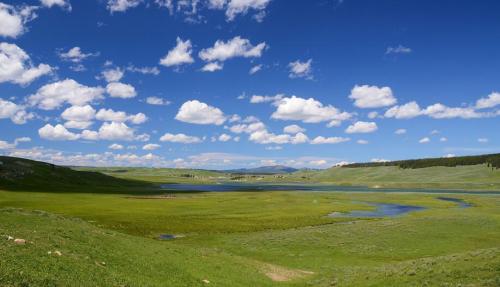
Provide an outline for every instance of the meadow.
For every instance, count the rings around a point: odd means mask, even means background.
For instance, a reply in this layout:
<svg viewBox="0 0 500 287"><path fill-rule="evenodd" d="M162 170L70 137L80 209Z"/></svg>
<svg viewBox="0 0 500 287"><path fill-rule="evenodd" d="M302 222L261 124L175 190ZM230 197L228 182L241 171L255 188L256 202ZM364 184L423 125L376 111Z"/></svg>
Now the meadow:
<svg viewBox="0 0 500 287"><path fill-rule="evenodd" d="M140 181L134 181L120 192L120 184L111 184L102 189L71 188L65 191L64 186L56 185L57 191L32 188L0 189L0 286L500 286L500 194L434 194L422 192L327 192L293 191L197 192L168 191L152 188L143 176L144 189L139 188ZM345 213L355 210L373 210L373 206L367 203L389 203L425 207L421 210L394 217L362 218L327 216L332 213ZM442 196L461 199L472 207L462 209L457 203L441 200ZM9 237L27 239L27 244L15 244ZM176 239L161 240L160 235L170 235Z"/></svg>

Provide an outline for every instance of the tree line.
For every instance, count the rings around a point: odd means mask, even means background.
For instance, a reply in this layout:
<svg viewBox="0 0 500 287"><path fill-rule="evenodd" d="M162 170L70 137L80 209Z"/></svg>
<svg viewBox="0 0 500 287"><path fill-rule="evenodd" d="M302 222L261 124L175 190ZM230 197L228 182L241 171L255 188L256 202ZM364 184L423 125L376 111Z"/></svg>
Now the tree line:
<svg viewBox="0 0 500 287"><path fill-rule="evenodd" d="M485 164L489 167L493 169L500 169L500 154L486 154L488 155L466 156L456 157L438 158L434 158L416 159L395 161L383 162L355 163L342 166L347 168L364 167L393 166L397 166L404 169L411 169L431 167L437 166L454 167L459 166L474 165Z"/></svg>

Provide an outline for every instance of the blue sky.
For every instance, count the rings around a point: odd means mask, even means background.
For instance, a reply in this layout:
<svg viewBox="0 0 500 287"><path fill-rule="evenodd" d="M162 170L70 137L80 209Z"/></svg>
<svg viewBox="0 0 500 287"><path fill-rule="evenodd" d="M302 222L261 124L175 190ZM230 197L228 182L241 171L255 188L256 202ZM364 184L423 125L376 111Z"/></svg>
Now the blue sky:
<svg viewBox="0 0 500 287"><path fill-rule="evenodd" d="M500 82L500 25L498 1L388 1L322 0L312 1L256 0L94 0L84 1L58 0L4 1L0 5L0 153L65 164L82 165L124 165L190 167L218 169L278 164L300 167L325 168L339 163L477 154L499 152Z"/></svg>

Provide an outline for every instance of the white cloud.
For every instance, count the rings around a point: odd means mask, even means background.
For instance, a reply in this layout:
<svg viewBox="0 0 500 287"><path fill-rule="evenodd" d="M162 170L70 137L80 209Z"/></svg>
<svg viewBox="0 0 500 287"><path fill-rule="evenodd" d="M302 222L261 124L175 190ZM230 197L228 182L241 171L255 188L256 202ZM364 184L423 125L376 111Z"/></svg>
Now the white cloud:
<svg viewBox="0 0 500 287"><path fill-rule="evenodd" d="M261 131L266 130L266 128L265 124L259 121L260 122L256 122L247 124L240 124L232 126L229 129L231 132L239 134L240 133L247 133L249 134L257 131Z"/></svg>
<svg viewBox="0 0 500 287"><path fill-rule="evenodd" d="M236 57L243 57L247 58L252 57L261 57L263 51L266 47L266 43L263 42L255 46L252 45L248 39L244 39L239 36L225 42L221 40L216 41L213 47L205 49L199 52L199 57L203 60L207 62L211 62L218 61L222 62L229 59Z"/></svg>
<svg viewBox="0 0 500 287"><path fill-rule="evenodd" d="M218 138L218 140L222 142L226 142L232 139L232 136L231 136L227 134L221 134Z"/></svg>
<svg viewBox="0 0 500 287"><path fill-rule="evenodd" d="M369 161L376 163L382 163L389 162L390 160L379 158L373 158Z"/></svg>
<svg viewBox="0 0 500 287"><path fill-rule="evenodd" d="M213 62L209 62L211 63L208 63L202 67L201 71L208 72L213 72L224 69L223 68L223 63Z"/></svg>
<svg viewBox="0 0 500 287"><path fill-rule="evenodd" d="M32 6L26 6L20 9L18 9L13 6L2 3L0 3L0 36L6 37L10 37L15 38L23 34L26 30L24 26L27 22L37 17L34 12L35 8Z"/></svg>
<svg viewBox="0 0 500 287"><path fill-rule="evenodd" d="M146 99L146 103L152 105L169 105L171 102L162 98L156 97L149 97Z"/></svg>
<svg viewBox="0 0 500 287"><path fill-rule="evenodd" d="M408 119L416 117L420 115L421 115L421 110L419 105L414 101L399 106L395 106L391 108L386 111L384 116L387 118L406 119Z"/></svg>
<svg viewBox="0 0 500 287"><path fill-rule="evenodd" d="M212 124L219 125L223 124L226 120L226 118L221 110L215 107L207 105L206 103L200 102L197 100L192 100L184 103L180 108L175 118L180 121L195 124Z"/></svg>
<svg viewBox="0 0 500 287"><path fill-rule="evenodd" d="M492 108L497 106L500 105L500 93L496 92L494 92L487 96L487 98L482 98L476 101L476 109L479 109Z"/></svg>
<svg viewBox="0 0 500 287"><path fill-rule="evenodd" d="M28 101L31 105L36 106L45 110L51 110L61 107L64 103L68 103L72 105L81 106L85 105L93 101L103 98L104 89L101 87L89 87L81 84L71 79L65 79L65 80L56 82L42 86L35 94L29 96Z"/></svg>
<svg viewBox="0 0 500 287"><path fill-rule="evenodd" d="M351 118L350 114L345 112L341 112L336 108L330 105L325 106L320 102L312 98L306 99L293 96L291 97L284 98L276 104L277 108L271 117L275 119L286 120L293 120L302 121L306 123L316 123L324 121L341 121Z"/></svg>
<svg viewBox="0 0 500 287"><path fill-rule="evenodd" d="M266 146L265 149L267 150L274 151L281 150L284 148L281 146Z"/></svg>
<svg viewBox="0 0 500 287"><path fill-rule="evenodd" d="M23 106L18 105L10 101L4 100L0 98L0 119L9 119L16 124L24 124L29 120L33 118L35 116L31 113L28 113L25 109L25 107Z"/></svg>
<svg viewBox="0 0 500 287"><path fill-rule="evenodd" d="M52 67L46 64L39 64L37 67L32 64L29 56L26 52L16 45L3 42L0 45L0 83L7 82L23 85L27 85L39 77L52 73L53 69ZM0 17L1 15L1 3L0 4Z"/></svg>
<svg viewBox="0 0 500 287"><path fill-rule="evenodd" d="M392 91L390 87L381 87L365 85L360 86L356 85L351 91L351 93L349 96L350 99L354 100L354 105L359 108L378 108L393 105L398 101L393 95Z"/></svg>
<svg viewBox="0 0 500 287"><path fill-rule="evenodd" d="M336 144L349 141L350 139L351 138L337 137L328 137L318 136L311 141L311 144Z"/></svg>
<svg viewBox="0 0 500 287"><path fill-rule="evenodd" d="M378 130L377 124L374 122L367 122L359 121L349 126L345 131L345 132L350 134L357 133L370 133L374 132Z"/></svg>
<svg viewBox="0 0 500 287"><path fill-rule="evenodd" d="M289 143L291 138L291 136L287 134L276 135L272 133L270 133L266 130L260 130L254 132L250 134L249 140L260 144L282 144Z"/></svg>
<svg viewBox="0 0 500 287"><path fill-rule="evenodd" d="M129 9L129 8L133 8L139 5L142 1L143 0L108 0L107 3L107 8L111 13L118 12L123 12Z"/></svg>
<svg viewBox="0 0 500 287"><path fill-rule="evenodd" d="M79 63L87 58L92 56L96 56L97 54L88 53L84 53L82 52L80 47L74 47L67 51L68 52L63 52L59 53L59 55L62 60L69 61L76 63Z"/></svg>
<svg viewBox="0 0 500 287"><path fill-rule="evenodd" d="M395 132L395 134L400 135L406 134L407 132L407 130L405 129L397 129Z"/></svg>
<svg viewBox="0 0 500 287"><path fill-rule="evenodd" d="M366 140L361 139L356 141L358 142L356 143L363 145L369 144L370 143Z"/></svg>
<svg viewBox="0 0 500 287"><path fill-rule="evenodd" d="M251 9L259 11L263 11L272 0L227 0L227 7L226 11L227 21L233 21L238 14L245 14ZM223 2L219 0L218 2ZM213 0L210 1L213 2Z"/></svg>
<svg viewBox="0 0 500 287"><path fill-rule="evenodd" d="M479 138L476 140L480 143L487 143L490 141L486 138Z"/></svg>
<svg viewBox="0 0 500 287"><path fill-rule="evenodd" d="M40 0L41 4L46 7L50 8L53 6L58 6L62 8L66 9L70 12L72 8L70 2L66 0Z"/></svg>
<svg viewBox="0 0 500 287"><path fill-rule="evenodd" d="M391 54L408 54L412 52L412 49L401 45L399 45L395 47L389 47L387 48L385 53L386 55Z"/></svg>
<svg viewBox="0 0 500 287"><path fill-rule="evenodd" d="M289 125L285 127L284 126L283 132L289 134L296 134L301 132L305 132L307 130L297 125Z"/></svg>
<svg viewBox="0 0 500 287"><path fill-rule="evenodd" d="M31 142L31 138L29 137L19 137L21 138L16 138L14 142L16 146L18 143L25 142Z"/></svg>
<svg viewBox="0 0 500 287"><path fill-rule="evenodd" d="M312 59L302 62L299 60L289 63L288 67L289 67L290 71L289 76L291 78L301 78L312 79Z"/></svg>
<svg viewBox="0 0 500 287"><path fill-rule="evenodd" d="M134 135L134 131L130 128L124 123L113 122L109 123L105 122L100 128L98 132L98 138L102 140L133 140L135 136Z"/></svg>
<svg viewBox="0 0 500 287"><path fill-rule="evenodd" d="M373 111L369 113L368 114L368 118L370 119L374 119L378 117L378 112L374 111Z"/></svg>
<svg viewBox="0 0 500 287"><path fill-rule="evenodd" d="M64 123L64 127L74 129L79 129L83 130L84 129L88 129L94 123L91 121L68 121Z"/></svg>
<svg viewBox="0 0 500 287"><path fill-rule="evenodd" d="M150 150L155 150L161 147L161 145L157 144L147 144L143 146L142 149L145 150L152 151Z"/></svg>
<svg viewBox="0 0 500 287"><path fill-rule="evenodd" d="M16 147L16 145L14 144L12 144L2 140L0 140L0 150L12 149Z"/></svg>
<svg viewBox="0 0 500 287"><path fill-rule="evenodd" d="M101 73L104 78L107 82L117 82L121 80L124 75L124 73L120 68L116 68L114 69L109 69L105 70Z"/></svg>
<svg viewBox="0 0 500 287"><path fill-rule="evenodd" d="M181 133L177 134L165 133L160 139L160 141L164 142L183 143L187 144L198 143L202 142L202 141L199 137L193 136L189 136Z"/></svg>
<svg viewBox="0 0 500 287"><path fill-rule="evenodd" d="M111 109L100 109L97 113L95 117L99 120L101 121L120 122L124 122L128 121L134 124L141 124L147 121L147 119L148 119L146 115L142 113L138 113L134 115L130 115L122 111L115 111Z"/></svg>
<svg viewBox="0 0 500 287"><path fill-rule="evenodd" d="M111 82L106 86L106 90L107 92L111 97L118 98L126 99L136 97L137 93L135 89L132 85L118 82Z"/></svg>
<svg viewBox="0 0 500 287"><path fill-rule="evenodd" d="M446 142L449 140L445 137L442 137L438 140L441 142Z"/></svg>
<svg viewBox="0 0 500 287"><path fill-rule="evenodd" d="M80 138L80 136L67 130L63 125L58 124L55 126L49 125L51 124L46 124L46 125L38 130L38 133L40 137L44 139L57 141L72 140L76 140Z"/></svg>
<svg viewBox="0 0 500 287"><path fill-rule="evenodd" d="M428 137L425 137L419 140L420 145L421 144L425 144L430 142L432 140Z"/></svg>
<svg viewBox="0 0 500 287"><path fill-rule="evenodd" d="M274 96L269 96L253 95L250 99L250 103L256 104L259 103L276 102L282 99L283 99L284 95L282 94L278 94Z"/></svg>
<svg viewBox="0 0 500 287"><path fill-rule="evenodd" d="M148 74L155 75L155 76L160 74L160 70L156 67L136 67L132 65L130 65L125 69L130 72L134 72L147 75Z"/></svg>
<svg viewBox="0 0 500 287"><path fill-rule="evenodd" d="M261 70L263 66L262 64L258 64L260 65L256 65L252 67L249 71L249 74L252 75L257 73L257 72L261 71Z"/></svg>
<svg viewBox="0 0 500 287"><path fill-rule="evenodd" d="M68 121L75 121L79 122L90 121L95 118L96 111L90 105L87 105L83 106L72 106L66 109L61 115L62 118Z"/></svg>
<svg viewBox="0 0 500 287"><path fill-rule="evenodd" d="M109 144L108 148L114 150L120 150L124 149L124 146L120 144L115 143L110 145Z"/></svg>
<svg viewBox="0 0 500 287"><path fill-rule="evenodd" d="M473 108L467 107L464 108L460 107L448 107L442 104L438 103L433 105L429 106L424 110L423 109L422 114L426 115L432 118L438 119L461 118L465 119L480 118L488 116L477 112Z"/></svg>
<svg viewBox="0 0 500 287"><path fill-rule="evenodd" d="M192 45L190 40L183 41L179 36L176 41L177 41L177 45L171 50L168 53L165 57L160 60L160 64L167 67L178 66L184 64L190 64L194 62L194 60L191 55L192 53Z"/></svg>

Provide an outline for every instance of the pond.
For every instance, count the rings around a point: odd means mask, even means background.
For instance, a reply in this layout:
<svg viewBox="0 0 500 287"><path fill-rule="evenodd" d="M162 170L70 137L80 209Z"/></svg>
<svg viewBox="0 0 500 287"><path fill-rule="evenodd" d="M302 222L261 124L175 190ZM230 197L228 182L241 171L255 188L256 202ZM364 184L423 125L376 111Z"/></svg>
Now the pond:
<svg viewBox="0 0 500 287"><path fill-rule="evenodd" d="M402 215L411 212L418 211L426 209L425 207L408 205L404 205L384 203L363 202L363 204L374 206L376 210L362 211L358 211L356 210L345 213L335 212L328 215L328 216L333 217L362 217L366 218L377 217L392 217Z"/></svg>
<svg viewBox="0 0 500 287"><path fill-rule="evenodd" d="M462 199L457 198L443 197L439 197L436 199L457 203L460 208L465 208L472 207L472 204L467 202Z"/></svg>

